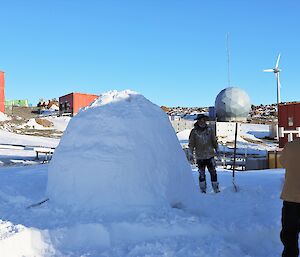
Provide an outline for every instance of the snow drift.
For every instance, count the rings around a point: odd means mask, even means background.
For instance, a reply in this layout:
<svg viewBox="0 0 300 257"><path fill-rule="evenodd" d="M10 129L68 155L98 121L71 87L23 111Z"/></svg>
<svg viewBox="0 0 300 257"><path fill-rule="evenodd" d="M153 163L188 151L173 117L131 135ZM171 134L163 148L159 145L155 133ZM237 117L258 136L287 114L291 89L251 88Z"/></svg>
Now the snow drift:
<svg viewBox="0 0 300 257"><path fill-rule="evenodd" d="M7 121L7 120L11 120L12 119L5 114L1 112L0 113L0 122Z"/></svg>
<svg viewBox="0 0 300 257"><path fill-rule="evenodd" d="M100 96L96 101L72 118L49 165L47 193L51 201L66 208L79 209L95 209L120 211L137 206L142 207L165 206L188 207L192 205L196 195L196 190L191 173L191 169L180 146L179 142L166 114L157 106L138 93L128 90L120 92L111 91Z"/></svg>

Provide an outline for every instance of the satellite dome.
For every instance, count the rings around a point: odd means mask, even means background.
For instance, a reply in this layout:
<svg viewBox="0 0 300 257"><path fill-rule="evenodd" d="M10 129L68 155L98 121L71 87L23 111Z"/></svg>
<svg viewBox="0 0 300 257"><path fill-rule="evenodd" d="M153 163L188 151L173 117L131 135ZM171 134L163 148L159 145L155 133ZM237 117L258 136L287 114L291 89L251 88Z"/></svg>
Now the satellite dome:
<svg viewBox="0 0 300 257"><path fill-rule="evenodd" d="M239 88L235 87L229 87L222 90L217 96L215 102L215 110L218 121L246 121L251 108L250 98L245 91Z"/></svg>

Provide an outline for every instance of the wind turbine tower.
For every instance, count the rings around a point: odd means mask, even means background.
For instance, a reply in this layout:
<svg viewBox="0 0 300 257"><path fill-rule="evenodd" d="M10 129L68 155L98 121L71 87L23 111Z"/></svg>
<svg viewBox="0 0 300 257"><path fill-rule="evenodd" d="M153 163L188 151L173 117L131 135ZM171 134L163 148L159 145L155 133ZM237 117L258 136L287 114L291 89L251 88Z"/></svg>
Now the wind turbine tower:
<svg viewBox="0 0 300 257"><path fill-rule="evenodd" d="M279 75L281 71L281 69L279 69L279 65L280 55L279 53L276 63L275 68L271 69L267 69L263 71L266 72L273 72L275 74L277 83L277 114L278 116L279 108L279 103L281 102L280 95L280 88L281 86L280 81L280 77ZM277 140L279 140L279 127L277 123Z"/></svg>
<svg viewBox="0 0 300 257"><path fill-rule="evenodd" d="M275 68L271 69L267 69L263 71L266 72L273 72L275 74L277 82L277 108L279 104L281 102L280 95L280 90L281 86L280 81L280 77L279 75L281 71L281 69L279 69L279 65L280 55L279 53L276 63Z"/></svg>

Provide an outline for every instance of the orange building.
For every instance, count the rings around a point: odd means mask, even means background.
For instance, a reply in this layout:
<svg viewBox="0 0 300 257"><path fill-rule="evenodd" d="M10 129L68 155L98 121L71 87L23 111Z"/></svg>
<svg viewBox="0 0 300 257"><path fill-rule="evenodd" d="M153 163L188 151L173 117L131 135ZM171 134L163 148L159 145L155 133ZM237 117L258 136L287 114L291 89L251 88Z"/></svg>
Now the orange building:
<svg viewBox="0 0 300 257"><path fill-rule="evenodd" d="M5 87L4 72L0 71L0 112L5 112Z"/></svg>
<svg viewBox="0 0 300 257"><path fill-rule="evenodd" d="M59 97L59 109L61 114L65 113L69 113L73 115L77 114L79 110L80 109L87 106L100 96L92 94L74 93L76 92L74 92L69 94Z"/></svg>

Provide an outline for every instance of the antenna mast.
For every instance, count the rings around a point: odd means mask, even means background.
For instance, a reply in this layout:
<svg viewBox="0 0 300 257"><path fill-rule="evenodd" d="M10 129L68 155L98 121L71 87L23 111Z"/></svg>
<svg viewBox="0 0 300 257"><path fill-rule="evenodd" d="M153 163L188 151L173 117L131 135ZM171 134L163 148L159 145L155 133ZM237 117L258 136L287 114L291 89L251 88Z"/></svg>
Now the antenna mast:
<svg viewBox="0 0 300 257"><path fill-rule="evenodd" d="M227 67L228 65L227 69L228 67L227 73L228 71L228 86L232 85L231 84L230 77L230 56L229 41L229 33L227 33L226 38L227 54Z"/></svg>

